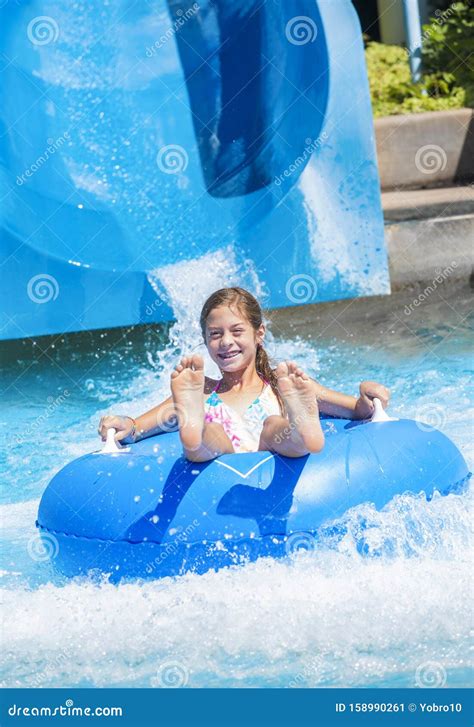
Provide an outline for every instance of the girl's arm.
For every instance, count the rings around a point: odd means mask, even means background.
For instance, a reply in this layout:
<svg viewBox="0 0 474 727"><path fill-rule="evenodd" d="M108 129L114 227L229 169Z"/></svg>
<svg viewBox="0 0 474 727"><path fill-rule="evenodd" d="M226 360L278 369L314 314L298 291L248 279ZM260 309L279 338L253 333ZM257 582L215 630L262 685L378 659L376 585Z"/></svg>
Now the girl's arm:
<svg viewBox="0 0 474 727"><path fill-rule="evenodd" d="M135 442L161 432L167 432L174 431L178 429L177 419L171 395L157 406L142 414L134 420L130 417L126 416L111 415L102 417L99 423L98 432L104 442L107 437L107 430L114 427L117 431L114 439L123 443Z"/></svg>
<svg viewBox="0 0 474 727"><path fill-rule="evenodd" d="M390 395L389 390L384 386L375 382L369 381L363 381L360 385L360 394L358 398L335 391L323 386L313 379L314 386L320 412L332 416L351 419L366 419L371 417L374 411L373 398L379 398L384 408L388 406Z"/></svg>

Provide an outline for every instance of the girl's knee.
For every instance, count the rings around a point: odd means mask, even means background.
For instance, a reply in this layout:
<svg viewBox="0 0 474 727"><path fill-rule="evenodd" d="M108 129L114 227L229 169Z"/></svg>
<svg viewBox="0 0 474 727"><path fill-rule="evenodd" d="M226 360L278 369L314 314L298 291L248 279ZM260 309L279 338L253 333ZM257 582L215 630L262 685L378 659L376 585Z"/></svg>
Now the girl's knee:
<svg viewBox="0 0 474 727"><path fill-rule="evenodd" d="M281 416L279 415L268 415L270 416L266 417L263 423L263 430L267 430L272 428L277 424L288 421Z"/></svg>
<svg viewBox="0 0 474 727"><path fill-rule="evenodd" d="M218 453L214 454L207 452L193 452L188 450L183 452L185 458L189 461L199 463L197 462L202 462L211 461L217 457Z"/></svg>
<svg viewBox="0 0 474 727"><path fill-rule="evenodd" d="M216 422L208 422L206 424L203 438L205 446L209 449L215 448L217 453L212 457L234 452L233 444L221 424Z"/></svg>

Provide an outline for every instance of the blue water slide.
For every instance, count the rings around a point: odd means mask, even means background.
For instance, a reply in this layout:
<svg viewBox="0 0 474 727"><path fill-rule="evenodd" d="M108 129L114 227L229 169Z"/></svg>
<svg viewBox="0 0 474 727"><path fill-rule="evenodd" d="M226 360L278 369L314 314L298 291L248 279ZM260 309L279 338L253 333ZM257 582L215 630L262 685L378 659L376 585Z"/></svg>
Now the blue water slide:
<svg viewBox="0 0 474 727"><path fill-rule="evenodd" d="M192 286L197 307L214 288L239 283L261 292L268 308L389 292L389 283L371 113L360 27L350 0L301 0L297 6L289 0L279 2L204 0L195 3L170 0L65 3L59 0L32 0L21 3L6 0L0 7L2 66L0 128L1 241L3 261L1 335L3 339L171 320L183 288Z"/></svg>

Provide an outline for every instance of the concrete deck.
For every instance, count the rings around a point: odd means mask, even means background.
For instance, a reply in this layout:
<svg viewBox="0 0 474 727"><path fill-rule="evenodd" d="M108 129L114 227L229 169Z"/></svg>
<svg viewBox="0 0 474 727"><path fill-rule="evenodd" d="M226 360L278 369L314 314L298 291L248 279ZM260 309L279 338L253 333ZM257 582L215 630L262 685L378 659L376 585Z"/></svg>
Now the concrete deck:
<svg viewBox="0 0 474 727"><path fill-rule="evenodd" d="M386 117L375 121L375 130L385 224L385 236L389 259L391 286L395 290L418 283L427 285L441 275L456 280L469 280L474 263L474 173L472 161L474 157L474 116L472 108Z"/></svg>
<svg viewBox="0 0 474 727"><path fill-rule="evenodd" d="M470 186L454 186L430 189L390 191L382 193L382 203L385 221L399 221L425 219L436 217L447 217L474 214L474 185Z"/></svg>
<svg viewBox="0 0 474 727"><path fill-rule="evenodd" d="M354 343L367 345L374 352L380 351L382 355L405 356L408 351L422 357L436 348L441 341L449 342L455 355L458 345L458 334L463 335L472 323L472 288L467 281L458 282L447 279L435 286L411 286L386 296L367 297L285 308L274 310L269 313L272 333L277 337L290 338L300 336L302 340L332 342L352 347Z"/></svg>

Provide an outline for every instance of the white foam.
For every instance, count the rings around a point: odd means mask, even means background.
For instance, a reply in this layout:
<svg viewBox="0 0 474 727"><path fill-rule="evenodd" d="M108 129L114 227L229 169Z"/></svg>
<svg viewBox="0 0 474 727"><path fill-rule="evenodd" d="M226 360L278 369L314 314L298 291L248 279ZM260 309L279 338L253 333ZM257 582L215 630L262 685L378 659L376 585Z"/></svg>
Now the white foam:
<svg viewBox="0 0 474 727"><path fill-rule="evenodd" d="M299 179L298 186L303 196L310 245L311 257L318 276L316 282L330 283L336 279L341 278L345 285L358 292L359 295L372 295L386 293L386 271L381 271L377 274L361 275L360 268L363 263L362 259L357 260L358 249L354 246L353 234L347 234L347 230L357 230L360 226L360 217L353 221L353 217L359 213L348 211L342 214L336 201L334 191L319 173L316 162L310 162ZM362 243L359 248L360 256L365 251Z"/></svg>
<svg viewBox="0 0 474 727"><path fill-rule="evenodd" d="M363 686L396 677L408 686L414 686L417 667L430 660L439 663L449 679L468 658L468 635L471 618L469 595L471 579L468 516L472 496L439 498L428 504L421 498L400 498L379 514L364 506L345 517L349 535L336 546L330 538L311 553L298 554L289 561L262 560L256 563L202 576L187 575L178 579L118 585L76 580L61 588L46 584L34 591L24 589L4 590L5 611L4 628L9 635L8 649L1 658L4 686L151 685L160 679L160 666L174 661L192 687L227 686ZM362 517L369 520L369 550L383 549L381 557L363 558L357 552L358 527ZM412 547L413 557L403 555L407 543Z"/></svg>

